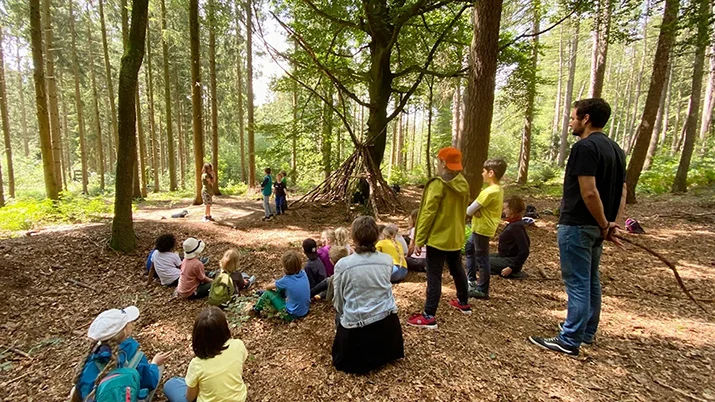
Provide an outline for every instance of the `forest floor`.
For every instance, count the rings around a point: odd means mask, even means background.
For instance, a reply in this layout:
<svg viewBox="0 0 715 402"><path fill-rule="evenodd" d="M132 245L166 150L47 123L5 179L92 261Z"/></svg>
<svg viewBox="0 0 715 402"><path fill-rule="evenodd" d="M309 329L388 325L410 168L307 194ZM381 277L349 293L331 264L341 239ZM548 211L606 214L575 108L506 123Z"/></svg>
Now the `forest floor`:
<svg viewBox="0 0 715 402"><path fill-rule="evenodd" d="M469 317L449 308L447 301L455 296L454 284L446 272L438 315L439 329L429 331L403 325L406 358L365 376L346 375L332 368L330 351L334 332L334 312L327 303L312 304L308 318L289 324L249 318L237 308L228 312L234 336L244 340L250 355L243 372L251 401L435 400L440 401L631 401L715 401L715 188L696 194L642 198L639 204L628 207L628 216L637 218L648 233L629 237L658 251L676 263L686 285L710 312L709 317L687 299L664 264L630 245L623 250L607 244L602 257L603 312L595 346L583 348L577 359L542 350L527 342L528 335L554 335L565 314L566 296L560 279L555 216L542 216L530 230L532 253L526 264L527 280L507 280L493 276L491 300L472 302L474 313ZM0 401L60 401L67 395L75 366L86 349L86 330L93 318L104 309L135 304L142 311L134 334L149 357L160 351L172 351L163 379L184 374L193 354L190 340L193 320L206 302L171 299L171 291L158 285L146 286L144 261L157 235L172 231L180 242L191 235L207 241L208 268L216 268L223 252L232 246L240 251L242 270L257 276L259 288L281 275L280 256L286 249L300 249L300 242L307 237L318 238L322 229L350 225L344 206L314 206L292 211L272 222L262 222L261 202L250 198L215 197L214 217L232 224L235 228L200 222L202 207L185 207L190 201L141 203L136 214L137 250L124 256L107 248L111 222L49 227L34 233L0 241L0 282L4 288L0 311ZM393 286L401 321L424 307L425 274L410 273L404 282ZM407 211L418 205L420 189L406 188L401 197ZM540 211L558 207L558 198L527 197ZM170 214L188 208L190 216L172 220ZM404 216L385 217L407 230ZM165 400L160 388L156 399Z"/></svg>

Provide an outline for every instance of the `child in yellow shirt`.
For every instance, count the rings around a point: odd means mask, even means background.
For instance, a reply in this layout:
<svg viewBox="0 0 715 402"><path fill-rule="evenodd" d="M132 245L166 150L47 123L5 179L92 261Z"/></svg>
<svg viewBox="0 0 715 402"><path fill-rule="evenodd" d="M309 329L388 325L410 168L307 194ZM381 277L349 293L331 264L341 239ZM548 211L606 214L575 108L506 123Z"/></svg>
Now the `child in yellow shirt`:
<svg viewBox="0 0 715 402"><path fill-rule="evenodd" d="M393 260L394 265L391 277L391 283L397 283L405 279L408 271L405 257L405 253L400 243L395 238L398 232L397 226L393 224L389 224L389 225L381 227L381 240L376 243L376 250L382 252L391 256Z"/></svg>
<svg viewBox="0 0 715 402"><path fill-rule="evenodd" d="M469 296L481 299L489 299L490 268L489 263L489 239L495 235L501 218L503 203L503 190L500 185L500 181L508 167L503 159L491 159L484 162L482 176L484 181L489 186L482 190L475 201L467 209L466 214L472 217L472 233L466 247L467 263L467 273L469 284ZM477 266L479 270L479 277L477 282Z"/></svg>

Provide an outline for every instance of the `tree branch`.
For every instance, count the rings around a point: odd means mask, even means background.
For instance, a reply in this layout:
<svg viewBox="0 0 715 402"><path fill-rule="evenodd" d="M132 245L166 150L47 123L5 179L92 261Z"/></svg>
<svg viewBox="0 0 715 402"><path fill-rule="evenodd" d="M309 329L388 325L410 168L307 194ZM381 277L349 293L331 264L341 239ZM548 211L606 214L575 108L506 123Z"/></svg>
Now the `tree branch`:
<svg viewBox="0 0 715 402"><path fill-rule="evenodd" d="M558 26L577 12L580 8L580 2L578 2L570 12L565 16L552 25L545 29L539 32L533 33L524 33L518 36L512 40L501 46L499 49L500 52L522 39L541 35L548 32Z"/></svg>
<svg viewBox="0 0 715 402"><path fill-rule="evenodd" d="M313 3L309 0L302 0L303 4L304 3L317 14L322 17L327 19L332 22L339 25L349 28L362 31L367 33L366 29L363 22L359 23L355 23L350 21L344 20L337 17L331 15L324 11L320 9Z"/></svg>

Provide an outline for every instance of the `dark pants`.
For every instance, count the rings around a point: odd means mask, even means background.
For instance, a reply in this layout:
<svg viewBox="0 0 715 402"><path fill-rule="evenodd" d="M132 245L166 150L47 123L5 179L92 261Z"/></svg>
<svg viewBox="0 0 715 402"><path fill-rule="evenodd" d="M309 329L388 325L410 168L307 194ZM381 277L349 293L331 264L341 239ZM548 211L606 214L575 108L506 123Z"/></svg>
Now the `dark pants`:
<svg viewBox="0 0 715 402"><path fill-rule="evenodd" d="M489 237L477 234L473 232L470 237L466 245L467 269L467 275L470 282L477 282L477 289L487 295L489 291L490 276L489 257ZM477 268L479 273L479 277L477 281Z"/></svg>
<svg viewBox="0 0 715 402"><path fill-rule="evenodd" d="M191 300L204 298L208 296L211 287L211 283L203 283L198 286L198 287L196 291L192 295L187 298Z"/></svg>
<svg viewBox="0 0 715 402"><path fill-rule="evenodd" d="M285 213L285 211L284 207L286 203L285 198L286 198L284 194L284 196L280 196L276 195L275 197L276 207L276 214L281 214Z"/></svg>
<svg viewBox="0 0 715 402"><path fill-rule="evenodd" d="M311 288L310 293L311 297L313 297L317 295L319 295L321 299L326 299L328 289L330 284L332 280L332 277L328 277L314 286L315 287Z"/></svg>
<svg viewBox="0 0 715 402"><path fill-rule="evenodd" d="M468 304L468 290L467 281L461 260L461 250L451 251L445 251L427 246L427 255L426 259L427 271L427 296L424 311L426 315L435 315L441 294L443 265L444 267L445 261L449 267L450 273L454 280L458 298L461 303Z"/></svg>
<svg viewBox="0 0 715 402"><path fill-rule="evenodd" d="M426 259L424 258L406 257L408 271L425 272L426 270Z"/></svg>
<svg viewBox="0 0 715 402"><path fill-rule="evenodd" d="M516 261L516 257L501 257L497 254L491 254L489 257L489 263L492 276L493 275L501 275L502 270L508 267L512 268L512 273L510 276L521 272L521 268L516 269L514 266Z"/></svg>
<svg viewBox="0 0 715 402"><path fill-rule="evenodd" d="M404 345L401 325L397 314L392 314L379 321L363 327L347 329L338 324L332 348L332 356L333 364L337 370L349 373L362 374L377 369L390 362L404 357Z"/></svg>
<svg viewBox="0 0 715 402"><path fill-rule="evenodd" d="M397 283L403 281L406 277L409 269L395 265L392 272L390 280L391 280L391 283Z"/></svg>

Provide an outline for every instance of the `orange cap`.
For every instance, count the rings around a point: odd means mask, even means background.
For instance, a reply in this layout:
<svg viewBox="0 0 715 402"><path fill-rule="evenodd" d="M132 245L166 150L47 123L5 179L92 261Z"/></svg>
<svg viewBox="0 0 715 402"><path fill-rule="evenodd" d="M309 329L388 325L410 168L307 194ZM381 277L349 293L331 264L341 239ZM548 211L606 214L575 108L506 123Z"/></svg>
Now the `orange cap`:
<svg viewBox="0 0 715 402"><path fill-rule="evenodd" d="M460 171L463 169L462 160L462 156L461 151L453 147L446 147L439 150L438 155L437 155L439 159L445 161L447 168L453 171Z"/></svg>

